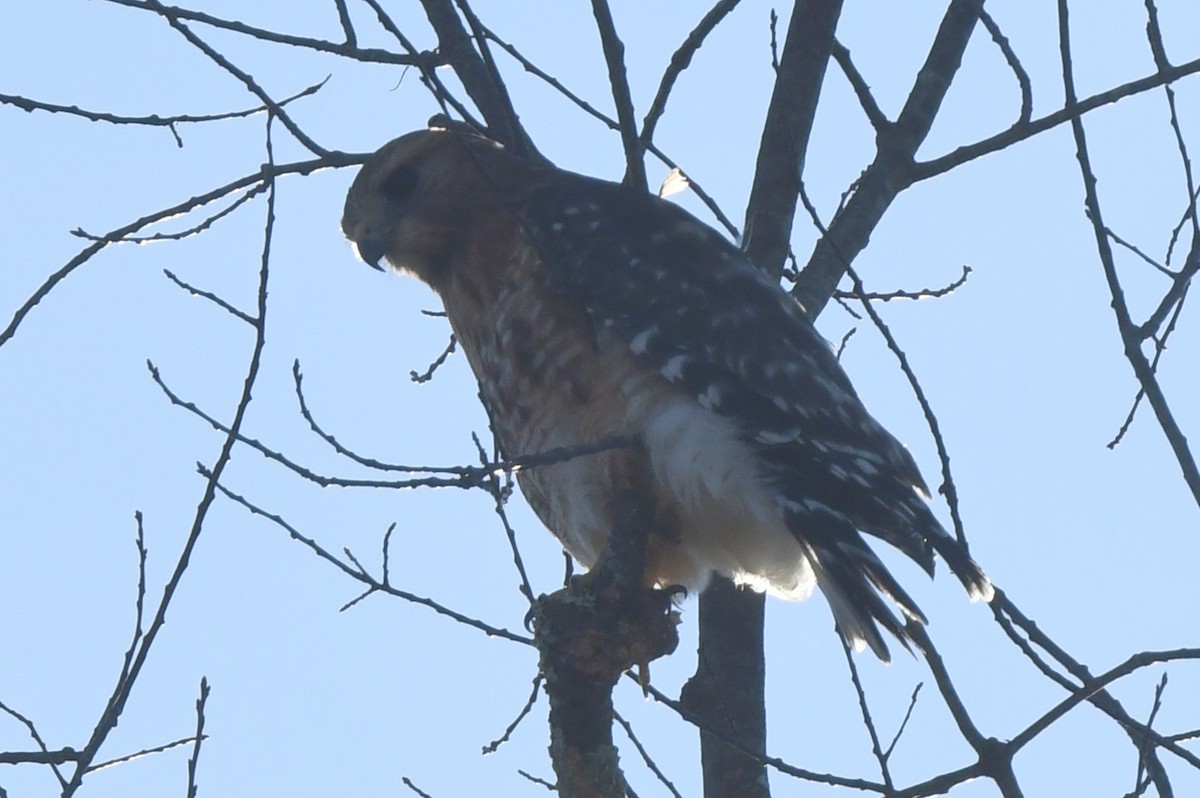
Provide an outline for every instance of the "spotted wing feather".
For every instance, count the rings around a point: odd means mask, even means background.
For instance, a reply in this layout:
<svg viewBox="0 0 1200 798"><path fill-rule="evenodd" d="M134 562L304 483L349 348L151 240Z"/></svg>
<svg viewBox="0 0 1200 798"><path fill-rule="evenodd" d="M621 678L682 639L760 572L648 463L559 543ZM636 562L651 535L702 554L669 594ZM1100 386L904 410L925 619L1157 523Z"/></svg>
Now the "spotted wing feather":
<svg viewBox="0 0 1200 798"><path fill-rule="evenodd" d="M921 612L862 539L860 530L887 541L932 573L936 549L974 595L986 595L987 579L937 521L921 495L929 493L909 452L867 413L830 349L805 316L798 304L752 265L736 247L674 205L615 184L579 177L548 188L530 201L525 222L550 271L556 289L582 303L597 328L606 328L627 343L638 358L691 395L704 407L735 422L744 440L756 450L763 474L774 485L789 528L811 552L832 603L847 602L865 629L845 630L875 646L878 635L871 618L904 640L903 630L878 595L890 597L908 617L923 620Z"/></svg>

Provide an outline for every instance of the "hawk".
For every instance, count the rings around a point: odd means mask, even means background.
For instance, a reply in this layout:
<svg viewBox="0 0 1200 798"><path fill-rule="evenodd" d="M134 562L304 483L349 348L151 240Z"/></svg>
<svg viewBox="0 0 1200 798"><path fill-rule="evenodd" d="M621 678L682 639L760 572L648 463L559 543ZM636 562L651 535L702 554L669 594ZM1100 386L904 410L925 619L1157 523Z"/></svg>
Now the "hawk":
<svg viewBox="0 0 1200 798"><path fill-rule="evenodd" d="M591 568L604 552L622 496L638 490L654 509L646 555L648 584L702 590L714 573L784 598L803 599L819 586L846 641L889 659L881 627L907 646L902 616L925 624L925 616L864 540L863 533L886 541L932 573L936 551L976 599L991 599L988 578L931 514L925 484L910 453L867 412L834 355L793 298L749 262L734 245L679 207L642 191L569 172L514 154L487 138L458 129L413 132L389 143L368 159L348 191L342 228L364 261L414 275L436 291L476 378L503 453L514 458L621 437L637 441L638 446L607 449L520 471L518 481L533 510L579 563Z"/></svg>

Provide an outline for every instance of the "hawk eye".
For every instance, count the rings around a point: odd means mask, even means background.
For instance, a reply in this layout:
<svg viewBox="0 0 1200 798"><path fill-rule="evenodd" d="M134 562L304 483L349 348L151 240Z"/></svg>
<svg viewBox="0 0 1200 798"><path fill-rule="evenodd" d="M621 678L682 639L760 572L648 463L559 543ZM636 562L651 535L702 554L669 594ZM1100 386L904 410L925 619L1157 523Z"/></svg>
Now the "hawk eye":
<svg viewBox="0 0 1200 798"><path fill-rule="evenodd" d="M401 165L394 169L381 184L380 191L388 202L398 204L406 201L417 184L417 173L414 167L406 165Z"/></svg>

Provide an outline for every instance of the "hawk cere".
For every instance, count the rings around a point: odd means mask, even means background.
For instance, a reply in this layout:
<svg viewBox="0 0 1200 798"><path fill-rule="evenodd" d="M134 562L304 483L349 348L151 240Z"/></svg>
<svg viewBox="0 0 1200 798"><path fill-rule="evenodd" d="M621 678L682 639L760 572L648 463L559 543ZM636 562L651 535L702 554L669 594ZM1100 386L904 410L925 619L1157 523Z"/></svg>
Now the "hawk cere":
<svg viewBox="0 0 1200 798"><path fill-rule="evenodd" d="M676 205L625 186L579 175L512 154L486 138L455 129L412 132L387 144L367 161L349 191L341 226L363 260L413 274L437 291L475 375L505 457L518 457L620 437L633 438L640 446L610 449L519 472L519 485L535 512L579 563L591 568L603 552L623 497L637 490L655 510L647 550L647 582L701 591L714 573L785 598L804 599L819 585L846 640L888 659L880 626L906 643L904 627L885 597L907 618L925 623L924 615L866 543L861 532L880 538L932 572L936 551L976 599L991 599L992 589L987 577L937 521L926 503L927 489L909 452L867 413L833 354L794 300L751 264L736 247Z"/></svg>

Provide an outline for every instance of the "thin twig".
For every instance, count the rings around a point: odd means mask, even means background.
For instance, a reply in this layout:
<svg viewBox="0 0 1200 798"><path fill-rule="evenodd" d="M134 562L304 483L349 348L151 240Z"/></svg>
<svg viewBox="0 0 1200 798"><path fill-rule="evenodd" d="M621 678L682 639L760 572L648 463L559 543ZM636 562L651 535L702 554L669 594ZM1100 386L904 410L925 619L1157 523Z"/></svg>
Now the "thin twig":
<svg viewBox="0 0 1200 798"><path fill-rule="evenodd" d="M1175 329L1184 307L1185 294L1176 305L1172 314L1162 335L1154 337L1155 352L1150 364L1151 372L1157 373L1159 362L1166 348L1167 341ZM1131 427L1138 409L1145 396L1145 388L1139 387L1128 413L1114 438L1107 444L1107 448L1112 449L1118 445Z"/></svg>
<svg viewBox="0 0 1200 798"><path fill-rule="evenodd" d="M225 19L206 13L176 6L169 6L147 0L104 0L108 3L160 13L160 8L176 18L196 22L248 36L255 39L344 56L355 61L410 66L420 64L423 58L416 55L401 55L390 51L372 48L359 48L350 42L342 44L319 39L291 35L248 25L239 21Z"/></svg>
<svg viewBox="0 0 1200 798"><path fill-rule="evenodd" d="M895 748L899 742L911 718L916 707L919 695L924 683L920 681L915 687L911 696L906 712L891 741L884 751L884 756L890 758Z"/></svg>
<svg viewBox="0 0 1200 798"><path fill-rule="evenodd" d="M1153 748L1151 739L1147 735L1143 740L1138 752L1137 772L1135 778L1135 795L1141 794L1152 781L1147 774L1149 755ZM1145 723L1148 729L1153 728L1153 724L1162 706L1162 698L1168 682L1168 675L1164 671L1155 690L1151 711Z"/></svg>
<svg viewBox="0 0 1200 798"><path fill-rule="evenodd" d="M1027 124L1032 116L1032 85L1029 76L1020 61L1007 38L994 20L986 10L980 10L980 21L1000 50L1018 83L1021 95L1021 108L1017 124Z"/></svg>
<svg viewBox="0 0 1200 798"><path fill-rule="evenodd" d="M501 523L520 579L519 586L520 591L532 607L536 597L531 585L517 539L516 533L510 522L507 514L506 505L512 490L511 471L503 471L497 468L494 460L488 456L478 436L473 433L472 437L476 447L482 467L489 470L490 477L483 485L493 497L494 509ZM501 485L501 473L508 481ZM492 448L498 452L498 444Z"/></svg>
<svg viewBox="0 0 1200 798"><path fill-rule="evenodd" d="M208 300L247 324L254 325L255 319L218 296L210 292L199 289L183 281L168 269L163 269L165 276L178 286L191 294Z"/></svg>
<svg viewBox="0 0 1200 798"><path fill-rule="evenodd" d="M852 684L858 699L861 716L871 742L872 751L879 766L885 787L885 795L890 794L894 791L894 784L888 762L888 755L883 750L868 703L866 693L859 676L852 651L844 637L839 637L850 674Z"/></svg>
<svg viewBox="0 0 1200 798"><path fill-rule="evenodd" d="M613 717L621 726L635 747L642 759L644 764L649 768L659 781L671 794L675 798L682 798L681 794L671 780L667 778L636 735L631 724L614 709Z"/></svg>
<svg viewBox="0 0 1200 798"><path fill-rule="evenodd" d="M181 231L170 233L156 233L145 236L125 236L115 243L128 243L139 244L169 241L179 241L196 235L209 229L218 221L231 214L248 201L266 190L266 183L260 183L252 187L228 206L212 214L194 226ZM106 240L107 236L98 236L91 234L79 227L71 231L72 235L94 242Z"/></svg>
<svg viewBox="0 0 1200 798"><path fill-rule="evenodd" d="M318 157L325 158L330 155L330 151L320 146L303 131L282 106L267 93L250 74L242 70L193 32L157 0L146 0L147 5L165 18L168 23L193 45L219 66L241 81L247 89L261 100L275 118L305 147Z"/></svg>
<svg viewBox="0 0 1200 798"><path fill-rule="evenodd" d="M0 331L0 347L8 342L31 310L35 307L63 280L98 253L112 244L122 242L131 234L148 226L191 211L248 186L286 174L308 174L324 168L362 164L370 154L348 154L340 153L328 159L317 159L281 165L266 164L256 172L237 179L225 185L142 217L109 232L78 253L43 282L16 311L7 327Z"/></svg>
<svg viewBox="0 0 1200 798"><path fill-rule="evenodd" d="M889 292L869 292L864 295L860 295L855 292L843 291L836 291L834 295L835 299L852 299L887 302L898 299L919 300L944 297L952 293L964 285L972 271L970 266L963 265L961 276L947 285L936 289L925 288L914 291L900 290Z"/></svg>
<svg viewBox="0 0 1200 798"><path fill-rule="evenodd" d="M455 611L431 599L401 590L374 578L360 566L353 567L329 552L312 538L304 535L280 516L265 510L219 483L215 488L227 498L247 509L251 514L263 517L288 532L289 536L306 547L317 556L334 566L353 579L366 585L370 592L381 592L430 609L460 623L477 629L492 637L498 637L511 641L533 646L532 638L517 635L502 627L495 626ZM198 463L198 471L207 478L212 474L207 469Z"/></svg>
<svg viewBox="0 0 1200 798"><path fill-rule="evenodd" d="M0 93L0 104L10 104L28 112L39 111L77 116L93 121L123 125L168 127L178 147L182 148L184 144L175 126L183 124L195 124L248 117L269 111L265 105L244 110L202 115L187 114L164 116L155 115L141 116L130 116L87 110L74 105L65 106L24 97ZM323 87L328 78L278 102L282 107L298 99L315 93Z"/></svg>
<svg viewBox="0 0 1200 798"><path fill-rule="evenodd" d="M421 798L432 798L432 796L417 787L407 776L402 776L402 783Z"/></svg>
<svg viewBox="0 0 1200 798"><path fill-rule="evenodd" d="M707 37L720 23L739 4L740 0L717 0L673 54L660 82L659 87L644 118L640 137L643 147L652 141L656 128L664 113L669 96L677 79L688 67Z"/></svg>
<svg viewBox="0 0 1200 798"><path fill-rule="evenodd" d="M31 719L0 701L0 711L8 715L26 727L30 736L40 749L37 753L11 753L2 755L12 757L12 761L6 761L0 757L0 763L8 764L29 763L48 764L62 787L66 788L68 783L59 769L59 765L77 762L82 758L82 754L71 749L63 749L59 751L51 751L48 747Z"/></svg>
<svg viewBox="0 0 1200 798"><path fill-rule="evenodd" d="M502 736L482 747L482 754L486 756L495 752L510 739L512 734L532 709L536 702L541 689L543 677L540 671L533 680L530 694L515 718L505 729Z"/></svg>
<svg viewBox="0 0 1200 798"><path fill-rule="evenodd" d="M450 355L456 350L457 340L456 336L452 333L446 346L436 359L433 360L424 372L419 373L414 370L410 371L410 378L412 382L420 384L430 381L433 377L437 369L444 364Z"/></svg>
<svg viewBox="0 0 1200 798"><path fill-rule="evenodd" d="M1105 227L1105 232L1115 243L1124 248L1155 269L1169 278L1174 279L1177 275L1166 266L1159 263L1132 243L1125 240L1110 228Z"/></svg>
<svg viewBox="0 0 1200 798"><path fill-rule="evenodd" d="M196 774L202 743L205 738L203 733L205 720L205 708L210 692L210 688L206 678L202 677L200 685L200 695L196 702L196 730L192 754L188 760L188 775L187 798L196 798L197 793Z"/></svg>

